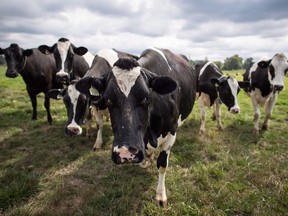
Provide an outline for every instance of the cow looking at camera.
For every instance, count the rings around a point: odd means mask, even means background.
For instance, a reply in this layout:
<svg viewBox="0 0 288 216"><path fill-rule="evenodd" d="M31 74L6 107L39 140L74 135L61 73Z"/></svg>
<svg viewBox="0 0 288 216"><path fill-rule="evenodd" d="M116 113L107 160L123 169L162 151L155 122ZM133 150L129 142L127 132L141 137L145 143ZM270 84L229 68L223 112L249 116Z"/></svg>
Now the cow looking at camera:
<svg viewBox="0 0 288 216"><path fill-rule="evenodd" d="M112 159L116 164L129 163L138 163L143 165L151 159L156 148L160 148L160 153L157 159L157 165L159 173L158 185L156 191L156 199L162 204L166 204L167 200L165 184L165 175L169 160L170 151L176 139L176 133L177 129L188 116L192 110L195 101L196 93L196 76L191 65L182 57L173 53L169 50L153 48L143 51L138 61L130 58L122 58L116 61L112 70L103 77L91 77L87 76L76 83L76 88L80 91L86 94L91 98L102 99L109 110L114 138L112 150Z"/></svg>
<svg viewBox="0 0 288 216"><path fill-rule="evenodd" d="M67 85L73 80L83 77L92 64L94 57L94 55L88 51L88 49L84 47L77 47L73 44L66 38L61 38L52 46L42 45L37 48L44 54L53 54L56 62L57 73L56 74L57 81Z"/></svg>
<svg viewBox="0 0 288 216"><path fill-rule="evenodd" d="M262 126L262 130L267 130L268 126L268 121L273 111L278 95L284 88L284 80L288 70L288 64L287 59L285 55L281 53L276 53L272 59L261 60L253 64L248 68L243 76L243 80L249 82L250 86L244 89L247 94L251 97L254 113L254 123L253 132L257 135L259 135L260 106L264 106L266 115Z"/></svg>

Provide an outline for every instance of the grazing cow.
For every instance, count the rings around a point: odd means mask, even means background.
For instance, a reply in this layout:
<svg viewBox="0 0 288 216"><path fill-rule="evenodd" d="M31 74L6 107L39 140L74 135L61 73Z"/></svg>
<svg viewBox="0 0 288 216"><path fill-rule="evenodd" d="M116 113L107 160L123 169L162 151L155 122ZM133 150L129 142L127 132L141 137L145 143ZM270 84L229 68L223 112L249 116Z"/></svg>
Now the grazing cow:
<svg viewBox="0 0 288 216"><path fill-rule="evenodd" d="M268 126L268 121L271 115L277 99L279 92L283 90L284 86L284 81L285 75L288 70L288 64L286 55L277 53L279 54L275 54L273 58L268 60L261 60L258 62L251 65L246 71L243 76L243 80L249 82L250 86L244 89L245 91L251 98L252 103L254 111L254 125L253 130L254 134L259 135L259 125L260 111L259 106L264 106L266 115L263 123L262 130L267 130Z"/></svg>
<svg viewBox="0 0 288 216"><path fill-rule="evenodd" d="M63 89L54 89L49 91L47 95L54 99L63 99L67 110L68 119L67 124L65 130L67 135L82 135L82 130L81 125L86 118L86 125L87 129L86 134L90 137L91 122L92 112L94 116L95 114L98 131L97 132L97 137L93 149L96 150L100 149L103 143L102 137L103 125L103 115L107 116L108 112L105 106L103 106L101 100L96 102L91 103L91 100L74 88L76 84L72 83L69 86ZM90 69L88 70L87 75L100 77L105 75L105 73L109 72L114 64L119 58L128 57L132 57L136 59L139 58L130 54L118 51L114 49L102 49L97 53L95 57L92 65Z"/></svg>
<svg viewBox="0 0 288 216"><path fill-rule="evenodd" d="M240 108L237 99L237 95L240 90L237 80L232 76L224 76L222 72L214 62L209 61L200 65L196 65L195 70L198 78L197 89L197 93L199 96L198 100L199 100L200 111L201 119L200 134L205 134L205 121L206 117L205 106L211 107L213 105L214 110L213 115L213 119L217 120L218 129L223 129L223 127L220 118L220 101L224 103L232 114L236 114L240 112Z"/></svg>
<svg viewBox="0 0 288 216"><path fill-rule="evenodd" d="M160 147L160 154L157 160L157 165L159 172L159 176L158 185L156 191L156 198L160 204L166 204L167 200L165 184L165 177L170 151L175 141L177 129L188 116L192 110L196 95L196 76L191 65L182 57L164 49L151 48L143 51L138 61L131 58L122 58L115 62L114 66L110 72L101 78L88 76L82 79L76 83L76 88L90 97L94 94L96 98L102 98L108 107L114 136L112 154L112 159L116 164L129 163L142 163L143 166L151 159L156 148Z"/></svg>
<svg viewBox="0 0 288 216"><path fill-rule="evenodd" d="M53 53L55 58L57 71L56 78L57 76L57 81L61 82L64 84L69 84L70 81L76 79L83 77L92 64L94 57L93 53L88 52L87 48L83 47L75 47L68 39L64 38L60 38L57 43L50 47L46 45L42 45L37 48L44 54L49 54Z"/></svg>
<svg viewBox="0 0 288 216"><path fill-rule="evenodd" d="M55 61L52 55L43 55L37 48L24 50L24 49L13 43L8 48L4 49L0 49L0 54L4 54L7 63L7 67L6 76L12 78L16 78L20 73L25 83L27 91L31 101L33 109L32 120L37 120L37 100L36 95L42 92L45 94L45 99L44 103L47 113L47 118L49 123L52 124L52 118L50 112L50 99L46 95L49 90L53 88L62 88L62 85L56 82L56 70Z"/></svg>

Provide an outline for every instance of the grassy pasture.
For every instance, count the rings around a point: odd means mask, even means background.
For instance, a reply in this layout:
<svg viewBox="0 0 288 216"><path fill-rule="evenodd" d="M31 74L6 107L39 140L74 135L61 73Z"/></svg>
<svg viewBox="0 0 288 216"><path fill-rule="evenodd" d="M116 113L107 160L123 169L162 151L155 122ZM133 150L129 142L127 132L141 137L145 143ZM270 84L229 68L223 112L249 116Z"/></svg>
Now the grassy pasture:
<svg viewBox="0 0 288 216"><path fill-rule="evenodd" d="M200 124L198 102L183 126L178 130L176 143L172 149L166 180L168 203L167 209L160 208L154 199L158 176L156 167L156 163L146 169L131 165L118 166L113 164L111 160L111 142L113 138L109 123L105 123L104 136L104 149L95 153L92 149L96 134L90 139L84 136L72 137L65 136L64 127L66 120L66 112L62 101L51 100L51 111L54 122L52 126L48 124L46 118L46 112L43 105L43 95L38 95L38 121L31 121L32 107L22 78L9 79L5 77L5 67L0 67L0 215L151 215L283 215L287 215L288 205L288 90L286 89L280 94L271 119L269 131L261 132L259 137L255 137L252 133L252 126L253 114L250 99L241 90L239 94L240 114L234 115L229 114L223 105L222 110L222 122L225 130L219 133L216 127L216 123L210 119L212 109L207 112L206 134L202 137L198 135ZM242 79L241 72L236 74L238 80ZM288 87L288 81L286 77L286 88ZM262 121L264 115L262 110Z"/></svg>

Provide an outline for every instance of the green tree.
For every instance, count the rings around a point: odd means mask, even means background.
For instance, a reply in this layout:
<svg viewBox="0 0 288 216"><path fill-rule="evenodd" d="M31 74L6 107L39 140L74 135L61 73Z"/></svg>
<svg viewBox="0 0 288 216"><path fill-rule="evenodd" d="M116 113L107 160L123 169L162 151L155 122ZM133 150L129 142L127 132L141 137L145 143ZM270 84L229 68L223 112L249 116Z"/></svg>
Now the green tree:
<svg viewBox="0 0 288 216"><path fill-rule="evenodd" d="M223 67L224 70L237 70L242 68L242 61L243 59L237 55L234 55L230 57L225 59Z"/></svg>
<svg viewBox="0 0 288 216"><path fill-rule="evenodd" d="M253 58L251 57L249 58L248 58L244 61L243 65L243 69L247 70L251 64L252 62L253 64Z"/></svg>

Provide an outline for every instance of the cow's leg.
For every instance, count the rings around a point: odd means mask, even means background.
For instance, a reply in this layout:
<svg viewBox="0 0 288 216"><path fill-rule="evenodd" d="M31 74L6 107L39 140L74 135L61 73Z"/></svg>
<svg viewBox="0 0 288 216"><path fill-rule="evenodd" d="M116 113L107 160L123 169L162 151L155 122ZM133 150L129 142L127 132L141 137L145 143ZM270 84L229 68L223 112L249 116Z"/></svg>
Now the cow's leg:
<svg viewBox="0 0 288 216"><path fill-rule="evenodd" d="M32 104L32 110L33 108L32 115L32 120L37 120L37 100L36 95L28 91L29 96Z"/></svg>
<svg viewBox="0 0 288 216"><path fill-rule="evenodd" d="M45 108L47 113L47 119L49 124L51 125L52 123L52 119L50 111L50 98L49 98L45 96L44 105Z"/></svg>
<svg viewBox="0 0 288 216"><path fill-rule="evenodd" d="M92 122L93 114L92 109L91 107L87 107L85 116L86 133L86 136L91 137L93 135L92 132Z"/></svg>
<svg viewBox="0 0 288 216"><path fill-rule="evenodd" d="M101 149L102 143L103 145L103 140L102 135L104 122L103 124L103 114L100 110L99 112L93 105L93 112L95 116L97 125L97 136L96 141L93 147L94 152L95 151Z"/></svg>
<svg viewBox="0 0 288 216"><path fill-rule="evenodd" d="M154 155L155 155L154 153L156 149L157 148L155 148L148 143L146 150L146 156L143 162L139 164L142 168L146 168L151 165L154 159Z"/></svg>
<svg viewBox="0 0 288 216"><path fill-rule="evenodd" d="M259 105L255 98L251 97L253 107L254 113L254 124L253 131L255 135L259 135L259 124L260 112Z"/></svg>
<svg viewBox="0 0 288 216"><path fill-rule="evenodd" d="M221 117L221 111L219 101L220 100L216 99L213 105L215 109L215 115L217 122L217 127L219 130L223 130L223 126L222 125L220 115Z"/></svg>
<svg viewBox="0 0 288 216"><path fill-rule="evenodd" d="M159 203L161 205L166 206L167 204L167 198L166 193L165 180L166 170L168 166L170 151L170 150L174 143L176 139L176 132L175 135L169 134L167 136L164 143L161 146L161 150L160 154L157 159L157 166L159 174L158 185L157 184L156 195L156 199Z"/></svg>
<svg viewBox="0 0 288 216"><path fill-rule="evenodd" d="M274 94L267 102L265 106L265 113L266 115L263 123L262 130L267 130L268 126L268 121L273 111L273 109L277 100L278 95L276 94Z"/></svg>
<svg viewBox="0 0 288 216"><path fill-rule="evenodd" d="M205 133L205 122L206 118L205 103L203 95L203 93L199 98L200 115L201 125L200 124L200 129L199 133L200 135Z"/></svg>

